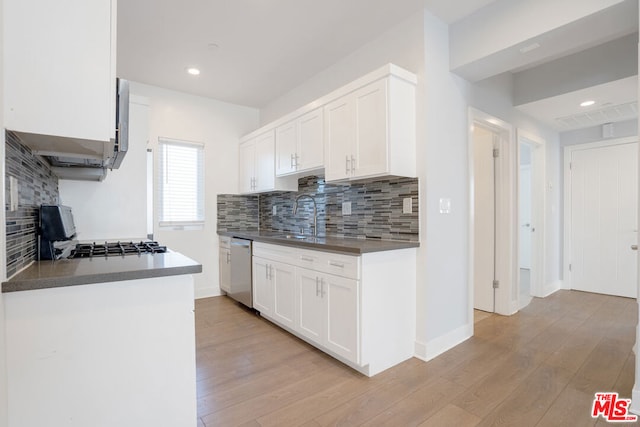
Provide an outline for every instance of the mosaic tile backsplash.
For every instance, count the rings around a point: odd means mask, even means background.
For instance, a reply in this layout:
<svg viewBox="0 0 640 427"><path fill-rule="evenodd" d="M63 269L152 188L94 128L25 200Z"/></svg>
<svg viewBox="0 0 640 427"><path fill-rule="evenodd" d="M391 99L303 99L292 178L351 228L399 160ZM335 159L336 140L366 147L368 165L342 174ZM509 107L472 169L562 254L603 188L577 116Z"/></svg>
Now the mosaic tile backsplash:
<svg viewBox="0 0 640 427"><path fill-rule="evenodd" d="M259 199L259 229L264 230L277 230L298 233L302 230L306 233L310 233L313 222L313 203L308 199L300 199L297 214L293 216L293 207L296 197L302 194L307 194L313 197L317 205L318 234L325 235L419 241L418 178L373 179L341 184L326 184L323 176L311 176L299 179L299 192L277 192L262 194L258 196L233 196L223 195L218 198L218 230L243 229L233 224L240 224L253 214L255 199ZM412 214L403 214L403 198L412 198ZM342 202L351 202L351 215L342 215ZM225 201L232 198L234 203L220 204L221 199ZM233 218L237 215L243 215L238 222ZM275 205L276 215L271 214ZM242 208L245 204L252 208Z"/></svg>
<svg viewBox="0 0 640 427"><path fill-rule="evenodd" d="M58 179L51 170L46 160L31 153L29 149L21 143L16 135L10 132L6 132L6 158L5 169L6 177L5 200L9 203L9 177L18 178L19 206L16 211L9 211L9 205L5 205L6 213L6 220L7 278L11 276L36 259L37 243L37 232L39 217L39 205L44 204L57 204L59 199L58 186Z"/></svg>
<svg viewBox="0 0 640 427"><path fill-rule="evenodd" d="M217 231L242 230L259 230L259 196L225 195L218 195L217 198Z"/></svg>

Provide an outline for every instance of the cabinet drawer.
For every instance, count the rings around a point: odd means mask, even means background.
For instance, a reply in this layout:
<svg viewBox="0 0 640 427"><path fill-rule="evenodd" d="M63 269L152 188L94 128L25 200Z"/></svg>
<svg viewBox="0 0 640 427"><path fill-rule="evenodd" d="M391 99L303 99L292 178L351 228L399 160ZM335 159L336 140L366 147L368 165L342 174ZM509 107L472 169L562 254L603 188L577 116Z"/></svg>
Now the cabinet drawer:
<svg viewBox="0 0 640 427"><path fill-rule="evenodd" d="M306 268L343 277L355 279L359 279L359 257L318 251L304 250L300 250L297 254L297 265Z"/></svg>
<svg viewBox="0 0 640 427"><path fill-rule="evenodd" d="M291 247L257 242L253 242L253 256L256 256L271 260L278 261L289 264L296 265L296 255L297 249Z"/></svg>
<svg viewBox="0 0 640 427"><path fill-rule="evenodd" d="M230 249L230 243L231 237L227 236L220 236L219 239L219 247L222 248L226 249Z"/></svg>

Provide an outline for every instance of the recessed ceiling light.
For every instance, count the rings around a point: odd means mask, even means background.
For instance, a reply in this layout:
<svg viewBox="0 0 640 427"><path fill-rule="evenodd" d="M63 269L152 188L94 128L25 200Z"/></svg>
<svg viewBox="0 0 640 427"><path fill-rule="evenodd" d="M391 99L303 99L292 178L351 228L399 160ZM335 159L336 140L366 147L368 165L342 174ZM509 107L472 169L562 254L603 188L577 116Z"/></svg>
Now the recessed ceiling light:
<svg viewBox="0 0 640 427"><path fill-rule="evenodd" d="M591 100L588 100L583 102L579 105L582 107L586 107L591 106L595 104L595 101Z"/></svg>
<svg viewBox="0 0 640 427"><path fill-rule="evenodd" d="M188 73L191 75L198 75L200 74L200 70L197 68L193 67L190 67L186 68L187 73Z"/></svg>

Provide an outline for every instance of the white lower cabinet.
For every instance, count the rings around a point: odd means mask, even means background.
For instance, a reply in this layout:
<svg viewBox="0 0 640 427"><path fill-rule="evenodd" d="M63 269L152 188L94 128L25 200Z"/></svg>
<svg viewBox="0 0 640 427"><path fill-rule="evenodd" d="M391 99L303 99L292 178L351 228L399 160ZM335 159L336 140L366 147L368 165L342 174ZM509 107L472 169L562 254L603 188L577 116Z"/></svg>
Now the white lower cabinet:
<svg viewBox="0 0 640 427"><path fill-rule="evenodd" d="M320 282L319 273L315 271L302 268L297 269L296 281L298 293L299 319L298 332L318 344L322 345L324 344L326 311L325 306L325 301L322 297L319 290Z"/></svg>
<svg viewBox="0 0 640 427"><path fill-rule="evenodd" d="M273 303L272 318L278 322L290 328L295 328L296 322L296 307L295 300L296 276L295 267L291 265L278 262L270 262L270 270L272 275Z"/></svg>
<svg viewBox="0 0 640 427"><path fill-rule="evenodd" d="M415 250L409 249L352 256L264 243L253 242L253 306L265 317L366 375L372 376L413 356L415 345Z"/></svg>
<svg viewBox="0 0 640 427"><path fill-rule="evenodd" d="M255 309L259 311L262 315L278 322L287 327L294 328L296 323L295 286L295 267L291 265L259 257L253 256L253 304Z"/></svg>
<svg viewBox="0 0 640 427"><path fill-rule="evenodd" d="M299 293L300 321L299 332L308 338L352 362L358 362L359 332L359 290L358 281L302 268L297 268L297 281Z"/></svg>
<svg viewBox="0 0 640 427"><path fill-rule="evenodd" d="M230 241L230 237L226 236L221 236L219 243L219 286L222 291L226 292L230 292L231 272L231 262Z"/></svg>
<svg viewBox="0 0 640 427"><path fill-rule="evenodd" d="M230 259L230 249L220 248L219 253L219 273L220 281L219 286L222 291L226 292L230 292L231 268Z"/></svg>

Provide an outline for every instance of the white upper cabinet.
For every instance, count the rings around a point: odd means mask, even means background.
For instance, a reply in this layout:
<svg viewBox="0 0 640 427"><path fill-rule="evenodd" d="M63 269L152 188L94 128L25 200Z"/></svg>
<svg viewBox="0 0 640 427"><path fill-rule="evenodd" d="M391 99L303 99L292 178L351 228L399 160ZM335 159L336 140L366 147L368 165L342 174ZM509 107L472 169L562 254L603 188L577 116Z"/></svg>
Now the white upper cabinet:
<svg viewBox="0 0 640 427"><path fill-rule="evenodd" d="M276 175L280 176L290 174L296 172L295 163L296 159L297 143L296 121L292 121L276 128Z"/></svg>
<svg viewBox="0 0 640 427"><path fill-rule="evenodd" d="M245 141L254 139L268 129L275 129L274 159L275 187L279 187L278 180L324 169L326 181L340 181L393 175L411 177L416 177L416 114L415 97L416 75L392 64L388 64L332 92L246 136ZM261 190L245 185L241 192L270 191L274 188ZM248 177L240 177L241 183Z"/></svg>
<svg viewBox="0 0 640 427"><path fill-rule="evenodd" d="M276 175L281 176L294 173L306 172L324 167L323 109L319 108L276 128Z"/></svg>
<svg viewBox="0 0 640 427"><path fill-rule="evenodd" d="M297 191L298 187L297 182L297 178L293 177L281 178L275 178L275 136L273 129L241 143L239 150L239 169L240 173L239 180L241 193L256 193L270 191Z"/></svg>
<svg viewBox="0 0 640 427"><path fill-rule="evenodd" d="M116 0L68 0L63 3L46 0L4 0L4 43L5 90L4 99L6 128L23 133L64 137L87 141L108 141L115 137L115 98ZM98 153L103 145L96 144Z"/></svg>
<svg viewBox="0 0 640 427"><path fill-rule="evenodd" d="M360 88L330 103L325 106L325 181L334 181L392 175L414 177L416 173L415 150L415 84L392 75Z"/></svg>

